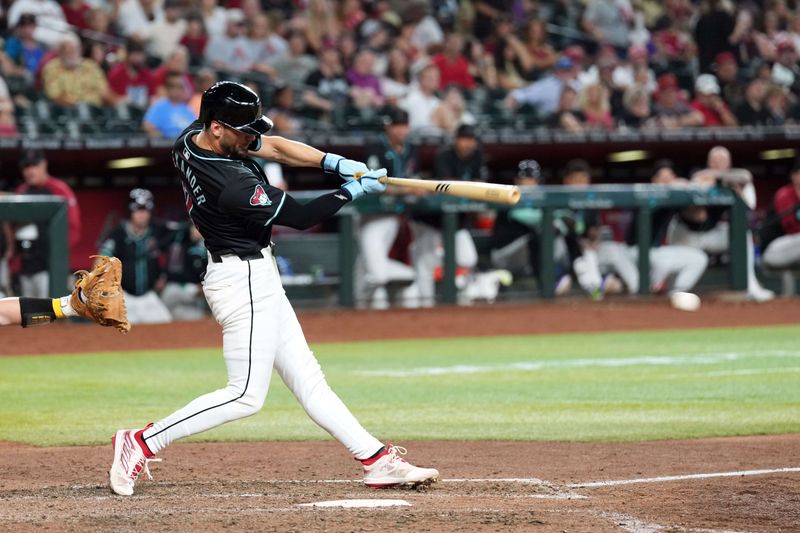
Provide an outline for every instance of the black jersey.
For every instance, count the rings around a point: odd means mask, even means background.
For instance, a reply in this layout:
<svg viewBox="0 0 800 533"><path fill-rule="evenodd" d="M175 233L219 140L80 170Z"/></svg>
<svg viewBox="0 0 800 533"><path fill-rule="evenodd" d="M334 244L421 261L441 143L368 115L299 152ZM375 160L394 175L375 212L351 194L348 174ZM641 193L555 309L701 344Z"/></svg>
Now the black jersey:
<svg viewBox="0 0 800 533"><path fill-rule="evenodd" d="M227 157L199 148L191 138L202 130L202 124L196 121L180 134L173 147L173 161L179 174L189 215L204 238L206 247L210 252L218 254L242 254L265 248L270 242L273 223L283 208L287 193L270 185L262 168L250 158Z"/></svg>
<svg viewBox="0 0 800 533"><path fill-rule="evenodd" d="M107 237L100 246L99 255L119 257L123 267L121 284L124 291L135 296L143 295L154 288L158 279L162 274L161 257L173 234L164 224L152 223L141 233L132 232L127 222L121 222Z"/></svg>

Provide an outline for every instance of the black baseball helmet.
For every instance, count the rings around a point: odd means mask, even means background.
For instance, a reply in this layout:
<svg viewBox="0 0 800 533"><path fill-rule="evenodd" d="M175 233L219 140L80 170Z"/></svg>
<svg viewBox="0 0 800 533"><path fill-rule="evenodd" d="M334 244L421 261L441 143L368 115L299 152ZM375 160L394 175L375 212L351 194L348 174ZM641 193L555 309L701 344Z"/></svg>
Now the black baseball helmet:
<svg viewBox="0 0 800 533"><path fill-rule="evenodd" d="M207 127L211 121L217 121L228 127L247 134L260 136L267 133L273 126L272 121L262 114L262 108L259 96L249 88L239 83L228 81L220 81L209 88L203 93L199 116L200 121Z"/></svg>

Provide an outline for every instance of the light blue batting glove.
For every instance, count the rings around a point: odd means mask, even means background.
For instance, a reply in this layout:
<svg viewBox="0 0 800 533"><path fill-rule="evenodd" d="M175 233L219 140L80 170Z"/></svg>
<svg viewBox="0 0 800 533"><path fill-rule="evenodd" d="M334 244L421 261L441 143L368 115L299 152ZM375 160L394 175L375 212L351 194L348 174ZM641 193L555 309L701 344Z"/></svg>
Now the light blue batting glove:
<svg viewBox="0 0 800 533"><path fill-rule="evenodd" d="M351 200L355 200L365 194L378 194L382 193L387 189L386 185L377 180L378 178L387 176L386 168L382 168L377 170L369 171L364 174L357 180L349 181L342 186L342 190L349 196Z"/></svg>
<svg viewBox="0 0 800 533"><path fill-rule="evenodd" d="M358 175L367 173L370 169L363 162L347 159L339 155L330 153L326 153L322 160L322 167L325 172L338 175L343 180L347 182L355 180Z"/></svg>

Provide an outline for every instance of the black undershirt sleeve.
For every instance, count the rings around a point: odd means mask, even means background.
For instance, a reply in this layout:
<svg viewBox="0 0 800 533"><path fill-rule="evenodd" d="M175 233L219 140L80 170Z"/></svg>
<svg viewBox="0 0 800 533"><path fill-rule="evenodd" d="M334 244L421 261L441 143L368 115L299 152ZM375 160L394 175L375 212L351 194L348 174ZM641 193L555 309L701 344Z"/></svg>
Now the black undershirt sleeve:
<svg viewBox="0 0 800 533"><path fill-rule="evenodd" d="M339 190L320 196L305 204L299 202L287 194L281 210L273 224L287 226L296 229L305 230L326 220L336 213L342 207L350 201L347 193Z"/></svg>

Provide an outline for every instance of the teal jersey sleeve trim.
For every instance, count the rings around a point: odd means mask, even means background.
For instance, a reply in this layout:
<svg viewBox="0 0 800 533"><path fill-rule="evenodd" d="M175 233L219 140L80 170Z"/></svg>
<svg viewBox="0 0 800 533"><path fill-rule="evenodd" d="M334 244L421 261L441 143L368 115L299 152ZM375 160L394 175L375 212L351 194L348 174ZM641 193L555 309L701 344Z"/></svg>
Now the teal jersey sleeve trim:
<svg viewBox="0 0 800 533"><path fill-rule="evenodd" d="M275 213L273 215L264 225L265 226L269 226L279 214L284 204L286 196L286 192L283 192L280 202L276 209Z"/></svg>

